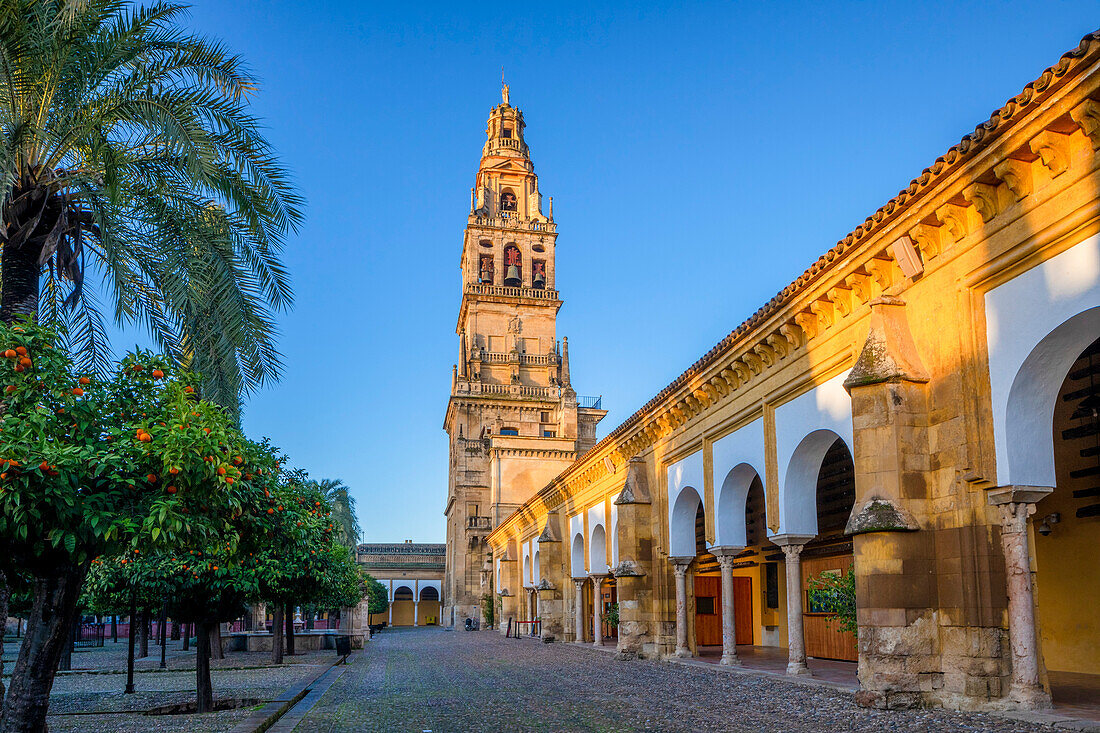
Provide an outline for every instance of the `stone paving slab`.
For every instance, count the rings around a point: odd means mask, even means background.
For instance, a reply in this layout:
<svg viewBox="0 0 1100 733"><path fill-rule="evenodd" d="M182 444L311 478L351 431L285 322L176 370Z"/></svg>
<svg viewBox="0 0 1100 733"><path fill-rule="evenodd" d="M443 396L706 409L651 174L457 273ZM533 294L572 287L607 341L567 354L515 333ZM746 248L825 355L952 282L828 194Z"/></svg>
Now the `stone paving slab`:
<svg viewBox="0 0 1100 733"><path fill-rule="evenodd" d="M536 644L504 638L493 632L446 631L435 629L391 630L376 636L295 729L300 732L331 733L346 731L424 732L637 731L752 733L838 733L844 731L894 731L902 733L1050 733L1057 729L1042 722L1017 720L986 714L936 710L894 711L869 710L855 705L850 692L817 685L795 685L786 680L762 675L736 675L698 666L644 660L624 661L569 644Z"/></svg>

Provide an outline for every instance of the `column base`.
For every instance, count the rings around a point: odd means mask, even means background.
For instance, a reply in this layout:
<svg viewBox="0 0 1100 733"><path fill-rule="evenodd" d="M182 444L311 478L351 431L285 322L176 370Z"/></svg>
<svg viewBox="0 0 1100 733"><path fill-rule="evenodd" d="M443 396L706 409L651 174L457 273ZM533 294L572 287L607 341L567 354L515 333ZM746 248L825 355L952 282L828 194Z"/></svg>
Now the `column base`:
<svg viewBox="0 0 1100 733"><path fill-rule="evenodd" d="M603 641L596 641L592 643L592 646L598 648L603 647L604 645Z"/></svg>
<svg viewBox="0 0 1100 733"><path fill-rule="evenodd" d="M1052 707L1052 701L1050 696L1042 687L1032 687L1014 686L1010 688L1007 698L1017 705L1020 709L1048 709Z"/></svg>
<svg viewBox="0 0 1100 733"><path fill-rule="evenodd" d="M801 675L812 676L812 672L808 668L804 662L792 662L787 665L786 674L792 676L799 676Z"/></svg>
<svg viewBox="0 0 1100 733"><path fill-rule="evenodd" d="M691 658L692 656L690 649L677 649L673 654L674 657L681 658Z"/></svg>
<svg viewBox="0 0 1100 733"><path fill-rule="evenodd" d="M741 666L742 664L741 660L735 656L723 656L720 660L720 665L731 666Z"/></svg>

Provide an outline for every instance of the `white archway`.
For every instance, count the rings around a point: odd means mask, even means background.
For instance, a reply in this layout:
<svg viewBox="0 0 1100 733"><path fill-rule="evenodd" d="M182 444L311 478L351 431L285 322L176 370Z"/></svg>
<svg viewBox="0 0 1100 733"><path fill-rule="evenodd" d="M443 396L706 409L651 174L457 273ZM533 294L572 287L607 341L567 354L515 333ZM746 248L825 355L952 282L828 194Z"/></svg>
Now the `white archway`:
<svg viewBox="0 0 1100 733"><path fill-rule="evenodd" d="M571 576L575 578L580 578L585 576L584 544L584 539L582 534L578 532L573 537L571 548Z"/></svg>
<svg viewBox="0 0 1100 733"><path fill-rule="evenodd" d="M540 563L540 554L538 550L536 550L533 557L533 567L532 580L533 584L537 585L541 582Z"/></svg>
<svg viewBox="0 0 1100 733"><path fill-rule="evenodd" d="M732 468L727 474L721 486L717 503L716 520L716 544L720 546L737 546L742 547L747 544L746 505L749 490L754 480L759 479L759 473L749 463L740 463Z"/></svg>
<svg viewBox="0 0 1100 733"><path fill-rule="evenodd" d="M781 494L781 534L814 536L818 534L817 509L817 492L818 480L823 460L830 448L841 436L829 429L819 429L805 436L795 449L787 468Z"/></svg>
<svg viewBox="0 0 1100 733"><path fill-rule="evenodd" d="M525 555L523 569L524 581L523 585L526 586L532 585L532 564L530 555Z"/></svg>
<svg viewBox="0 0 1100 733"><path fill-rule="evenodd" d="M697 512L702 503L699 493L692 486L685 486L680 491L672 510L670 520L670 556L694 557L696 553L696 536L695 527Z"/></svg>
<svg viewBox="0 0 1100 733"><path fill-rule="evenodd" d="M589 565L591 573L602 574L606 574L607 570L607 556L606 533L603 524L597 524L592 529L589 550Z"/></svg>
<svg viewBox="0 0 1100 733"><path fill-rule="evenodd" d="M1005 445L1009 474L1000 482L1008 484L1052 487L1056 485L1054 447L1054 412L1061 386L1070 368L1084 350L1100 336L1100 307L1093 307L1064 321L1038 342L1025 359L1012 383L1005 408Z"/></svg>

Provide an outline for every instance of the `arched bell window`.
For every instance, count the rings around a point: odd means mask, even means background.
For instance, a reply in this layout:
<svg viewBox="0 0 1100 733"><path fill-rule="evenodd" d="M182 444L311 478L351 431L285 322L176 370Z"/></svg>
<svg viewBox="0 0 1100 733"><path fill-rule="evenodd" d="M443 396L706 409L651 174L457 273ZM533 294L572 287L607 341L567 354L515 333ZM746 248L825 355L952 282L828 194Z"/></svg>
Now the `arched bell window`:
<svg viewBox="0 0 1100 733"><path fill-rule="evenodd" d="M517 197L511 189L505 189L501 191L500 200L500 210L513 212L517 210Z"/></svg>
<svg viewBox="0 0 1100 733"><path fill-rule="evenodd" d="M479 271L479 282L483 284L493 284L494 270L493 255L489 254L483 254L480 256Z"/></svg>
<svg viewBox="0 0 1100 733"><path fill-rule="evenodd" d="M520 287L522 284L522 263L520 250L514 245L508 245L504 251L504 258L505 274L504 285L511 287Z"/></svg>
<svg viewBox="0 0 1100 733"><path fill-rule="evenodd" d="M546 282L545 261L541 260L532 260L532 287L536 289L544 289L546 286Z"/></svg>

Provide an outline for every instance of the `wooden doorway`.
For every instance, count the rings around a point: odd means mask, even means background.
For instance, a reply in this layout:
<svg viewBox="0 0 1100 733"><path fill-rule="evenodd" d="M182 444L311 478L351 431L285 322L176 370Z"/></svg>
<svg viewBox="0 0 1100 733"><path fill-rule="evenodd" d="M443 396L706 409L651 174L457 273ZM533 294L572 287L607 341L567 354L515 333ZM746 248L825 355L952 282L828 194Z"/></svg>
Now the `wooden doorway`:
<svg viewBox="0 0 1100 733"><path fill-rule="evenodd" d="M753 625L752 594L752 580L748 577L733 577L734 610L735 616L735 643L739 645L750 645L754 644Z"/></svg>
<svg viewBox="0 0 1100 733"><path fill-rule="evenodd" d="M720 585L720 578L716 576L695 576L694 580L695 602L695 633L697 646L710 646L722 644Z"/></svg>

